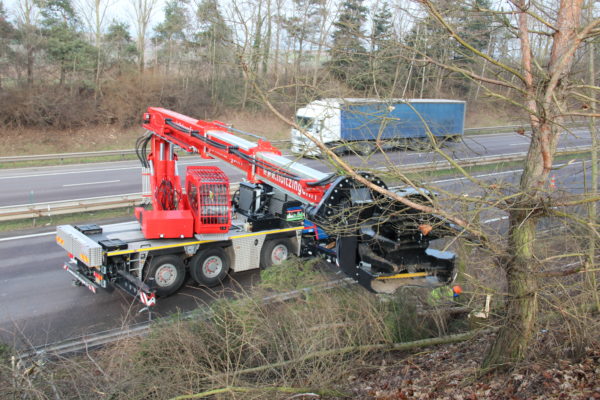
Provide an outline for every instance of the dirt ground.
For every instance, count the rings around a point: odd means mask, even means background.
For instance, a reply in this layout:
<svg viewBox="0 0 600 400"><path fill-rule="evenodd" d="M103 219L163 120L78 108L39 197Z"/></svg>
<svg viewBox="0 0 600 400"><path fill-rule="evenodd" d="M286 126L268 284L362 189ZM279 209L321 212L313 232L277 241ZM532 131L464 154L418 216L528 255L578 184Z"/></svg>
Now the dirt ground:
<svg viewBox="0 0 600 400"><path fill-rule="evenodd" d="M126 128L115 125L94 126L67 130L59 130L51 128L30 128L0 129L0 156L48 154L129 149L134 148L135 140L145 132L141 126ZM289 138L289 127L271 115L264 113L258 114L239 112L227 114L215 117L215 119L228 124L233 124L233 128L263 136L270 140L280 140Z"/></svg>
<svg viewBox="0 0 600 400"><path fill-rule="evenodd" d="M479 376L481 361L487 347L495 336L481 337L463 343L437 346L410 356L403 354L388 354L376 360L381 365L363 372L349 373L347 386L351 391L353 398L362 399L391 400L418 399L455 400L505 400L541 400L545 399L578 400L593 400L600 399L600 349L587 349L586 354L577 362L560 359L531 362L525 363L508 373L495 373ZM542 331L537 340L544 340Z"/></svg>

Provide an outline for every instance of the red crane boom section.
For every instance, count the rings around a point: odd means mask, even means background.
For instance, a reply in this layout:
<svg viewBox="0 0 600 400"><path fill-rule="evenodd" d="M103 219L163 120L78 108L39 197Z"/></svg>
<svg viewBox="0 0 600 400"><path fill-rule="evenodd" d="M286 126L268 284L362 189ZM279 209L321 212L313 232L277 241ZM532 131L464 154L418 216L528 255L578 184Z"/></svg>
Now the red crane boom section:
<svg viewBox="0 0 600 400"><path fill-rule="evenodd" d="M219 121L210 122L196 119L165 109L151 107L144 115L144 128L152 132L152 153L147 157L152 164L153 170L151 180L154 207L158 210L165 209L157 197L165 181L171 182L169 185L181 199L181 189L175 163L177 157L173 153L173 144L188 152L195 152L208 159L218 158L245 172L247 180L254 183L268 183L281 189L307 203L314 205L318 204L329 186L324 178L325 174L311 168L299 165L281 156L281 151L265 140L259 139L257 143L251 142L232 134L227 125Z"/></svg>

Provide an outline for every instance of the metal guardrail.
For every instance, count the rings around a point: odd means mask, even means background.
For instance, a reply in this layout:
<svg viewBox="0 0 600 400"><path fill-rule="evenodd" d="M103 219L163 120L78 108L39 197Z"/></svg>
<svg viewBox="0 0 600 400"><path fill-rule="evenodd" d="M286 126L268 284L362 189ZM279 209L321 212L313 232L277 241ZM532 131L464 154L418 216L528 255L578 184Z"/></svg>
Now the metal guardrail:
<svg viewBox="0 0 600 400"><path fill-rule="evenodd" d="M0 207L0 221L7 221L21 219L68 214L87 211L94 211L140 205L143 197L141 193L134 193L114 196L105 196L81 199L62 201L58 201L43 203L37 203L13 206L8 206Z"/></svg>
<svg viewBox="0 0 600 400"><path fill-rule="evenodd" d="M89 152L80 152L70 153L52 154L32 155L0 157L0 163L5 162L39 161L52 160L58 160L80 158L87 158L111 156L123 156L135 154L135 150L131 149L129 150L113 150Z"/></svg>
<svg viewBox="0 0 600 400"><path fill-rule="evenodd" d="M23 156L8 156L0 157L0 163L35 161L59 160L85 158L92 158L114 156L118 156L123 157L136 154L134 149L129 149L127 150L112 150L89 152L62 153L58 154L25 155ZM278 140L270 142L274 144L281 143L289 143L289 140Z"/></svg>
<svg viewBox="0 0 600 400"><path fill-rule="evenodd" d="M58 160L80 158L89 158L113 156L119 156L123 157L135 154L135 149L129 149L127 150L112 150L89 152L82 152L68 153L35 155L11 156L0 157L0 163L12 162L33 161ZM520 128L524 128L527 132L530 130L527 123L519 125L514 125L472 128L465 129L463 133L471 135L479 133L505 133L515 131ZM271 143L276 144L285 144L290 142L290 140L272 140ZM572 128L582 126L582 124L568 124L565 126Z"/></svg>
<svg viewBox="0 0 600 400"><path fill-rule="evenodd" d="M0 221L6 221L74 213L127 207L140 205L143 198L141 192L122 195L97 197L73 200L39 203L0 207ZM455 161L462 167L469 167L506 162L518 161L524 159L526 152L504 155L459 159ZM409 173L432 171L448 169L453 166L447 161L442 160L432 162L403 165L403 171ZM579 146L556 152L556 155L566 155L583 151L590 150L591 146ZM237 186L232 185L231 190L236 190Z"/></svg>
<svg viewBox="0 0 600 400"><path fill-rule="evenodd" d="M521 128L527 127L527 124L522 124L520 125L514 125L500 126L486 127L468 128L464 129L464 135L472 135L480 133L504 133L513 132Z"/></svg>

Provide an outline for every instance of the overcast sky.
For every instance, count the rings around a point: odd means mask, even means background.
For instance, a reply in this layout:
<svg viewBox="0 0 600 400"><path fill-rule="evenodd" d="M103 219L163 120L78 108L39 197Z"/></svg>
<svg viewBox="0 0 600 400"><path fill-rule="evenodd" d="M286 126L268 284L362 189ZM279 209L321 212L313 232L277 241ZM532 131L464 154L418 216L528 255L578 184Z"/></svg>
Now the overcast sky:
<svg viewBox="0 0 600 400"><path fill-rule="evenodd" d="M115 20L128 22L132 29L132 33L134 33L133 14L131 3L132 0L109 0L110 4L105 19L104 27L106 28L114 18ZM4 0L5 8L11 21L15 21L18 14L18 7L20 0ZM157 5L153 13L153 17L150 26L152 28L162 20L164 13L163 11L165 0L157 0ZM78 7L78 3L81 2L85 3L94 0L72 0L75 6Z"/></svg>

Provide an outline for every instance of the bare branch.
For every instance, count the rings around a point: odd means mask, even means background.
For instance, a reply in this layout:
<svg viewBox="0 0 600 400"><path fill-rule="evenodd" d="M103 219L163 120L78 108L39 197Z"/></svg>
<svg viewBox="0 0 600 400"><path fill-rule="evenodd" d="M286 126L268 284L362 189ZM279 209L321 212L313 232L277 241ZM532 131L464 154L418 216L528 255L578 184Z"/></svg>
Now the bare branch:
<svg viewBox="0 0 600 400"><path fill-rule="evenodd" d="M431 13L434 17L450 34L450 35L462 45L473 53L482 58L495 65L516 76L521 80L524 80L524 78L518 71L511 67L496 60L490 56L478 50L468 43L459 35L455 31L448 23L433 4L430 0L422 0L422 3L429 9Z"/></svg>
<svg viewBox="0 0 600 400"><path fill-rule="evenodd" d="M426 213L438 215L443 217L457 225L462 227L478 237L480 241L485 241L485 233L474 227L467 221L449 213L441 209L417 203L409 199L373 183L359 174L348 164L340 158L330 149L320 141L300 127L293 121L282 115L273 105L253 78L251 70L245 62L240 59L242 70L247 80L251 82L254 88L265 105L282 121L301 132L319 148L321 152L329 158L342 170L351 178L372 190L416 210Z"/></svg>

